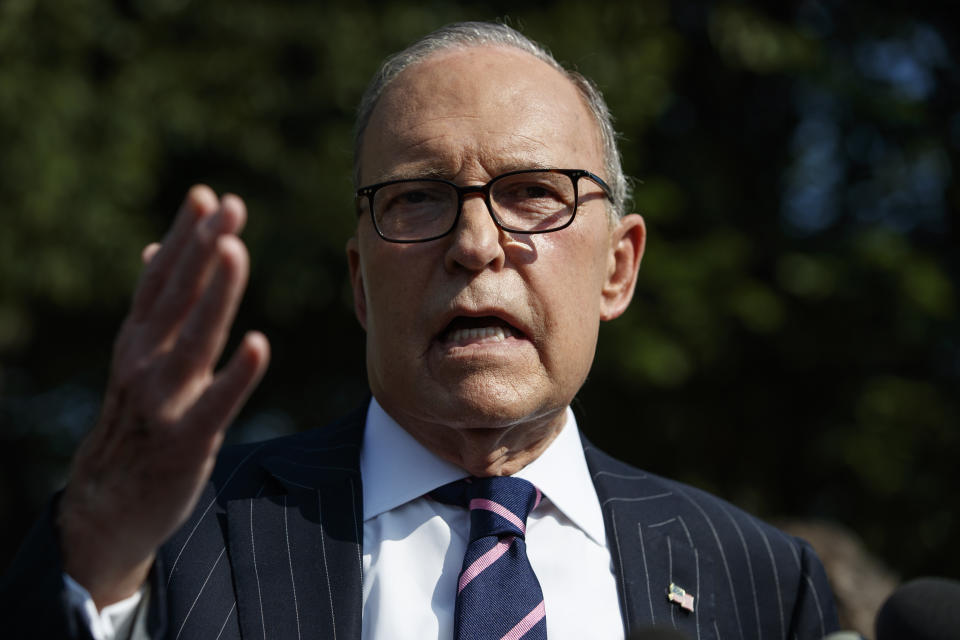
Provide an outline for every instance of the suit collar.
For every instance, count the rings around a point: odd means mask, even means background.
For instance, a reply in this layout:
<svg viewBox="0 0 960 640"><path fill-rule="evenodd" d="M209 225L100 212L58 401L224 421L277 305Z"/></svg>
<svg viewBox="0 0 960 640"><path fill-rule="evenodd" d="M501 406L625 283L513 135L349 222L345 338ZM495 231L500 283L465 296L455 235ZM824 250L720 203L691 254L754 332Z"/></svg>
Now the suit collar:
<svg viewBox="0 0 960 640"><path fill-rule="evenodd" d="M285 446L273 449L260 460L259 464L266 472L292 493L308 490L316 491L341 478L354 478L359 486L360 468L360 452L367 412L365 405L335 423L320 429L315 429L290 440Z"/></svg>

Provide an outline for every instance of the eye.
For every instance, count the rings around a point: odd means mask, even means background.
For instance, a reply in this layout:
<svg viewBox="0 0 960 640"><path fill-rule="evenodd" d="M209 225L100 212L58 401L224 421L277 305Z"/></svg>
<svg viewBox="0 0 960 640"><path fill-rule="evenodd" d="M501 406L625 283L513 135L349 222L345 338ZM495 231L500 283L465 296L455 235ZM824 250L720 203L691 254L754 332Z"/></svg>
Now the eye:
<svg viewBox="0 0 960 640"><path fill-rule="evenodd" d="M548 172L540 173L522 173L506 177L496 185L493 195L499 207L519 213L552 213L571 204L573 197L571 181L565 175Z"/></svg>
<svg viewBox="0 0 960 640"><path fill-rule="evenodd" d="M446 206L451 199L450 188L442 183L420 182L404 182L386 186L377 193L377 210L382 215L403 214L419 210L425 207Z"/></svg>
<svg viewBox="0 0 960 640"><path fill-rule="evenodd" d="M522 187L521 197L530 199L545 198L556 198L556 193L552 191L549 187L542 184L530 184Z"/></svg>
<svg viewBox="0 0 960 640"><path fill-rule="evenodd" d="M420 189L416 190L410 190L397 195L396 200L405 204L419 204L429 202L436 200L436 195L426 190Z"/></svg>

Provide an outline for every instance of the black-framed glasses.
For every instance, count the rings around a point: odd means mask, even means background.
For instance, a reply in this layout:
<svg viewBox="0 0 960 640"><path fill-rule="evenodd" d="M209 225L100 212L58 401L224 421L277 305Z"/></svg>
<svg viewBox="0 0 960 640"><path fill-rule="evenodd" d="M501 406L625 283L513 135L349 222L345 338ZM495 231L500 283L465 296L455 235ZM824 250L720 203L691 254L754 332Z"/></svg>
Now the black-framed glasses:
<svg viewBox="0 0 960 640"><path fill-rule="evenodd" d="M611 188L598 176L583 169L528 169L508 172L495 177L484 185L459 186L450 181L436 178L426 178L393 180L362 187L356 191L357 199L366 198L375 229L385 241L400 243L426 242L448 235L457 226L465 196L475 193L482 194L491 217L499 228L510 233L535 234L557 231L572 224L581 200L578 187L581 178L587 178L599 186L606 198L612 200Z"/></svg>

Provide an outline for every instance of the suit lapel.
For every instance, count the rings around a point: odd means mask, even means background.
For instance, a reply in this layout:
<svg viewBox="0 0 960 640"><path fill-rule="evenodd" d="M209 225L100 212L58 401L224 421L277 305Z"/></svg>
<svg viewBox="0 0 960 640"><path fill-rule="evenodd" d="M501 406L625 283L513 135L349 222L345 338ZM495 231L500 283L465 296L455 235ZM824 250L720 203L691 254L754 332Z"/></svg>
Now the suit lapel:
<svg viewBox="0 0 960 640"><path fill-rule="evenodd" d="M714 562L694 547L683 518L677 510L675 497L643 472L613 460L595 448L584 439L584 450L602 509L611 558L617 578L626 633L652 626L674 627L699 640L712 639ZM673 602L668 598L671 583L693 598L693 612L685 608L678 594Z"/></svg>
<svg viewBox="0 0 960 640"><path fill-rule="evenodd" d="M235 576L239 622L243 638L336 638L348 640L360 638L362 589L362 493L359 471L359 448L365 416L356 414L345 428L322 431L323 440L301 442L298 446L263 459L259 464L268 476L257 497L230 501L227 505L229 551Z"/></svg>

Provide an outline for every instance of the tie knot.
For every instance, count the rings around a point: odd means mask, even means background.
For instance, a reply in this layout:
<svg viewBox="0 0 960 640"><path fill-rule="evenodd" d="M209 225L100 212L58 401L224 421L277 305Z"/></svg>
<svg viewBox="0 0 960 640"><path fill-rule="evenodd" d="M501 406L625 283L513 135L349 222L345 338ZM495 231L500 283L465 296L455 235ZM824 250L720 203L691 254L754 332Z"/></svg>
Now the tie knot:
<svg viewBox="0 0 960 640"><path fill-rule="evenodd" d="M541 492L529 481L519 478L499 477L468 478L450 483L431 492L431 497L444 503L458 505L469 508L471 513L471 524L470 541L483 537L511 535L524 538L526 521L529 514L541 501Z"/></svg>

